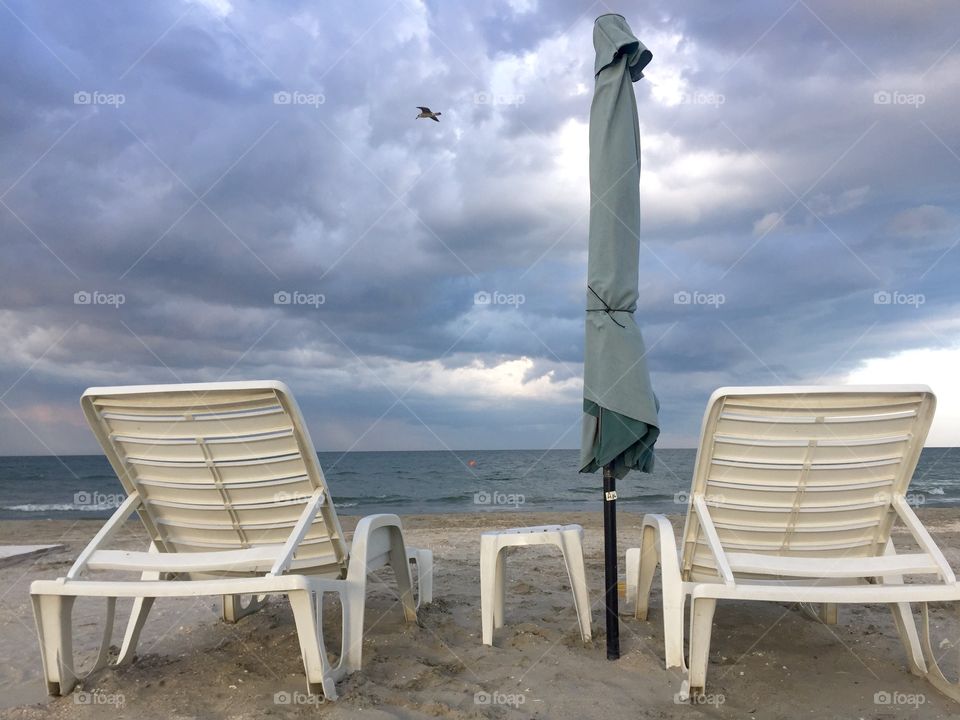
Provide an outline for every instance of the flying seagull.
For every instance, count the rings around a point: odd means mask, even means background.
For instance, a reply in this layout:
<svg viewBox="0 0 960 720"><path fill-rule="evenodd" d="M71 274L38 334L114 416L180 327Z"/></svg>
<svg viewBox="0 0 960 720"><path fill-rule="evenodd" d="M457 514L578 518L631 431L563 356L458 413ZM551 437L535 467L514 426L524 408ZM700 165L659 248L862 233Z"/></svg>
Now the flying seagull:
<svg viewBox="0 0 960 720"><path fill-rule="evenodd" d="M421 112L415 119L425 119L429 118L439 123L439 116L443 113L439 112L435 112L431 111L428 107L420 106L416 106Z"/></svg>

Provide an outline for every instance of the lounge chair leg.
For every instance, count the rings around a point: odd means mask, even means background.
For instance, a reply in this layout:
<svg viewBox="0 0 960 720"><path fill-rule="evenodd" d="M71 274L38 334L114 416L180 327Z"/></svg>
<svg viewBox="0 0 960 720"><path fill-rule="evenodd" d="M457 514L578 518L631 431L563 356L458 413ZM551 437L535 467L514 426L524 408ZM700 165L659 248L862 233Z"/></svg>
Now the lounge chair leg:
<svg viewBox="0 0 960 720"><path fill-rule="evenodd" d="M910 603L902 602L900 603L891 603L890 607L897 630L905 649L908 667L911 673L920 676L927 676L927 666L924 659L922 647ZM877 582L886 585L902 585L904 581L903 576L894 574L876 578ZM896 556L896 551L892 540L888 539L884 552L884 556Z"/></svg>
<svg viewBox="0 0 960 720"><path fill-rule="evenodd" d="M819 610L819 615L821 620L824 624L832 626L838 624L838 604L834 603L823 603Z"/></svg>
<svg viewBox="0 0 960 720"><path fill-rule="evenodd" d="M422 549L407 549L409 562L417 564L417 607L431 603L433 599L433 554L430 550Z"/></svg>
<svg viewBox="0 0 960 720"><path fill-rule="evenodd" d="M799 602L798 607L802 614L812 621L822 623L826 625L836 625L838 622L838 605L835 603L813 603Z"/></svg>
<svg viewBox="0 0 960 720"><path fill-rule="evenodd" d="M917 629L910 603L891 603L890 607L897 630L906 652L908 668L912 674L923 677L927 674L927 670Z"/></svg>
<svg viewBox="0 0 960 720"><path fill-rule="evenodd" d="M224 595L222 598L223 605L222 610L222 618L224 622L233 623L238 622L241 618L254 613L266 606L267 602L267 595L251 596L249 602L245 607L242 603L242 596L238 595Z"/></svg>
<svg viewBox="0 0 960 720"><path fill-rule="evenodd" d="M153 597L139 597L134 599L133 605L116 665L122 665L132 662L143 626L155 600Z"/></svg>
<svg viewBox="0 0 960 720"><path fill-rule="evenodd" d="M337 700L337 695L335 682L326 653L318 611L317 599L313 591L305 590L296 590L288 593L289 600L294 616L307 682L308 693L315 694L320 690L327 700Z"/></svg>
<svg viewBox="0 0 960 720"><path fill-rule="evenodd" d="M395 575L406 622L417 622L416 604L413 592L413 585L408 558L401 530L396 527L389 527L390 537L389 563Z"/></svg>
<svg viewBox="0 0 960 720"><path fill-rule="evenodd" d="M342 659L341 663L347 673L359 671L362 666L362 649L366 592L365 583L357 585L350 583L347 591L341 596L343 617L342 628Z"/></svg>
<svg viewBox="0 0 960 720"><path fill-rule="evenodd" d="M480 576L481 592L481 610L482 642L486 645L492 645L494 628L496 597L498 588L496 583L499 549L497 545L497 537L493 535L481 535L481 544Z"/></svg>
<svg viewBox="0 0 960 720"><path fill-rule="evenodd" d="M574 529L565 529L561 534L562 550L571 586L581 637L584 642L589 642L592 636L591 619L591 608L586 580L582 547L582 530L578 527Z"/></svg>
<svg viewBox="0 0 960 720"><path fill-rule="evenodd" d="M644 527L641 542L641 546L638 550L638 556L635 617L640 620L646 620L648 616L650 592L654 576L658 563L658 553L656 531L654 527L648 525Z"/></svg>
<svg viewBox="0 0 960 720"><path fill-rule="evenodd" d="M705 686L714 613L717 601L712 598L697 598L691 601L689 677L688 691L690 695L702 694Z"/></svg>
<svg viewBox="0 0 960 720"><path fill-rule="evenodd" d="M641 548L627 548L625 555L625 601L622 610L627 612L629 608L633 608L635 615L637 611L637 604Z"/></svg>
<svg viewBox="0 0 960 720"><path fill-rule="evenodd" d="M66 695L72 690L78 680L73 671L72 626L71 616L75 598L71 596L49 595L32 595L32 600L41 651L42 661L48 693L52 695Z"/></svg>
<svg viewBox="0 0 960 720"><path fill-rule="evenodd" d="M960 702L960 683L952 682L945 677L939 665L937 657L933 650L930 637L929 616L928 604L923 602L921 609L923 629L922 644L927 671L924 678L939 691L953 700ZM960 642L956 642L955 646L957 653L958 667L960 667Z"/></svg>
<svg viewBox="0 0 960 720"><path fill-rule="evenodd" d="M155 600L153 597L139 597L135 598L116 665L121 665L132 662L143 626ZM141 580L156 581L168 576L164 573L153 571L146 571L141 574ZM160 553L156 543L151 542L147 551L152 554Z"/></svg>
<svg viewBox="0 0 960 720"><path fill-rule="evenodd" d="M664 595L663 619L665 654L665 667L668 669L676 667L684 667L683 656L684 604L684 595L678 590L675 600L670 600Z"/></svg>
<svg viewBox="0 0 960 720"><path fill-rule="evenodd" d="M666 519L652 516L645 516L640 548L628 550L628 593L631 582L635 583L635 618L646 621L649 613L649 598L656 567L660 565L662 585L665 668L685 667L683 642L684 634L684 609L685 597L677 557L672 527Z"/></svg>
<svg viewBox="0 0 960 720"><path fill-rule="evenodd" d="M109 661L109 651L113 628L117 598L115 597L106 597L107 605L105 622L103 634L97 658L93 667L88 674L105 667Z"/></svg>
<svg viewBox="0 0 960 720"><path fill-rule="evenodd" d="M500 628L504 625L505 607L505 588L506 580L505 575L506 553L506 548L499 548L497 554L496 558L495 581L493 599L493 625L495 630Z"/></svg>

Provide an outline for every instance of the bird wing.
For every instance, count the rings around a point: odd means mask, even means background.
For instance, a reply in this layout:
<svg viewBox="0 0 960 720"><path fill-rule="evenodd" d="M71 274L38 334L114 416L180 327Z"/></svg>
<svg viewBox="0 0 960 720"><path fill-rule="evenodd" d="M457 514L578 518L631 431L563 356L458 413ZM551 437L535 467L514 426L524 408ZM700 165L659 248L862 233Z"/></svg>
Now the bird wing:
<svg viewBox="0 0 960 720"><path fill-rule="evenodd" d="M439 123L440 122L438 116L437 118L435 114L431 114L431 119Z"/></svg>
<svg viewBox="0 0 960 720"><path fill-rule="evenodd" d="M431 112L429 108L427 107L421 106L417 106L417 109L422 110L420 111L428 113Z"/></svg>

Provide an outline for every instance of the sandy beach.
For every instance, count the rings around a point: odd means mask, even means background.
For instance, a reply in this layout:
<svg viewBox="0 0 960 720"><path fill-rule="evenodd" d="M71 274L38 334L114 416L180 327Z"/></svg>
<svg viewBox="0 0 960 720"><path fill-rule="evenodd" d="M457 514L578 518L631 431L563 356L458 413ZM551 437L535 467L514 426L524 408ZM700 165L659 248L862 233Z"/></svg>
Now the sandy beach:
<svg viewBox="0 0 960 720"><path fill-rule="evenodd" d="M421 609L419 625L405 624L393 596L389 570L382 570L367 603L363 670L340 683L337 703L307 700L293 621L285 599L275 598L266 609L231 626L219 620L217 603L211 599L159 601L145 628L136 663L120 670L105 669L90 677L70 697L46 697L28 594L31 579L59 577L100 525L99 521L17 521L0 525L0 544L63 542L65 550L1 569L0 718L245 718L299 716L339 718L566 718L605 717L830 718L957 717L957 705L938 695L922 680L910 675L889 613L883 605L841 608L840 624L832 628L811 620L795 607L771 603L728 603L718 608L712 645L706 704L690 707L675 703L681 674L664 669L659 609L645 623L624 615L621 631L623 658L614 664L605 659L600 589L603 569L600 514L555 515L506 512L404 517L410 542L435 551L435 603ZM482 529L562 521L583 524L588 578L592 592L594 640L585 647L580 638L563 566L555 550L539 548L516 552L509 558L506 624L490 649L480 643L478 537ZM920 512L954 568L960 567L960 513L956 509ZM91 660L98 642L102 607L87 599L75 608L76 648L80 668ZM620 514L620 549L638 542L641 515ZM953 609L934 608L937 642L958 630ZM116 546L141 549L146 539L139 525L131 523ZM327 638L339 638L337 609L327 609ZM113 644L118 644L129 605L120 605ZM344 517L345 528L351 529L357 519Z"/></svg>

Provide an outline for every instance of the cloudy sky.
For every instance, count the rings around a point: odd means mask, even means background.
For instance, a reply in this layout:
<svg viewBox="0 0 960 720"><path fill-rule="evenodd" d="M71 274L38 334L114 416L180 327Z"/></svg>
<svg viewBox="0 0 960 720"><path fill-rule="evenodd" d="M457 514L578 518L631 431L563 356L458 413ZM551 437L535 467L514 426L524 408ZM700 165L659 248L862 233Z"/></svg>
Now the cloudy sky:
<svg viewBox="0 0 960 720"><path fill-rule="evenodd" d="M960 6L953 2L783 0L730 3L702 1L373 0L267 3L219 0L138 3L0 0L0 454L94 452L78 407L79 394L89 385L265 378L285 379L301 399L318 449L571 448L579 443L588 203L587 128L593 78L592 22L603 12L621 11L655 57L636 88L643 144L640 320L661 404L664 446L692 446L708 393L724 384L927 381L941 398L932 444L956 446L960 421L960 247L960 124ZM421 103L443 112L440 123L413 119ZM483 291L497 302L476 304Z"/></svg>

